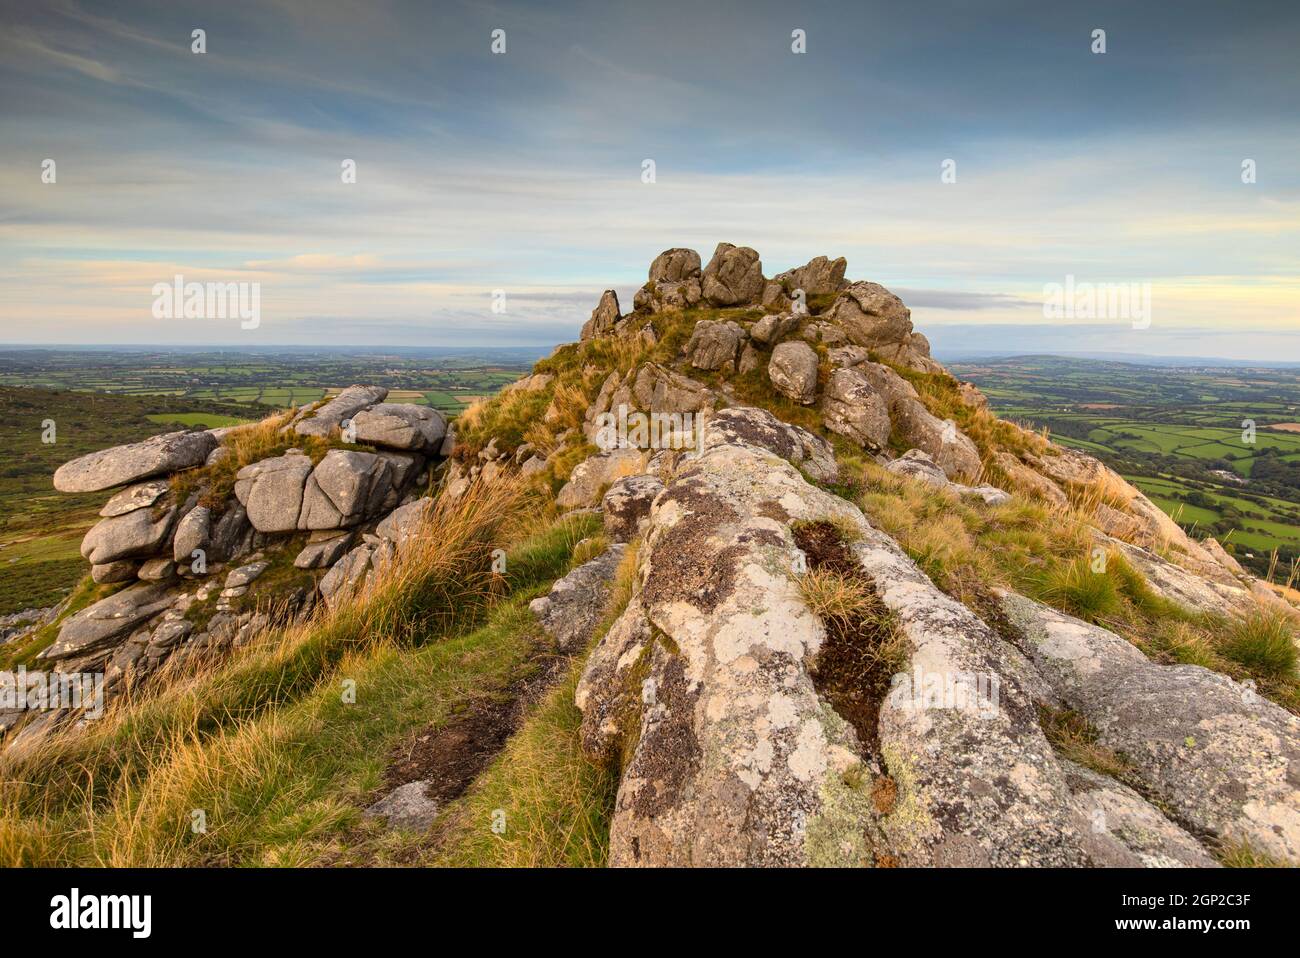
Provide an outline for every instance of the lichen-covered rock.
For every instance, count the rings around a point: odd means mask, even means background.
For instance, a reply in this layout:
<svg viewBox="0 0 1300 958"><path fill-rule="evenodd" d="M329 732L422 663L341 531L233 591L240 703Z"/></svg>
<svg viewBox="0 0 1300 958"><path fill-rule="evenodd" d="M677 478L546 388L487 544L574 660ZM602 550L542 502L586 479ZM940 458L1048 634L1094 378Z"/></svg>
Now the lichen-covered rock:
<svg viewBox="0 0 1300 958"><path fill-rule="evenodd" d="M1092 864L1102 867L1150 868L1191 867L1218 868L1219 864L1193 836L1167 818L1162 812L1132 789L1113 779L1063 759L1061 765L1072 796L1072 803L1081 821L1080 834Z"/></svg>
<svg viewBox="0 0 1300 958"><path fill-rule="evenodd" d="M854 506L807 483L796 470L761 448L735 441L713 445L683 464L654 505L642 555L641 588L589 659L575 699L583 711L583 745L597 755L627 754L610 833L610 862L616 865L757 865L868 864L892 858L910 864L1087 864L1069 789L1037 721L1026 686L1033 680L1028 663L965 608L936 589L891 540L872 529ZM822 519L857 531L851 547L912 644L911 668L918 673L934 669L949 678L995 675L994 697L969 709L926 708L906 696L891 696L881 715L882 768L842 718L820 698L809 670L825 638L824 626L805 604L796 580L803 566L791 526ZM872 799L882 783L898 793L898 802L879 808Z"/></svg>
<svg viewBox="0 0 1300 958"><path fill-rule="evenodd" d="M843 348L848 344L849 340L844 330L839 326L831 322L815 321L807 324L804 328L802 334L803 338L809 342L822 344L830 348Z"/></svg>
<svg viewBox="0 0 1300 958"><path fill-rule="evenodd" d="M898 297L881 285L871 282L860 281L851 284L842 290L825 314L826 319L842 327L850 341L860 346L875 348L907 342L912 330L910 311Z"/></svg>
<svg viewBox="0 0 1300 958"><path fill-rule="evenodd" d="M846 287L845 274L848 262L842 256L832 261L825 256L816 256L805 265L777 275L774 279L780 282L791 291L802 289L808 296L835 293Z"/></svg>
<svg viewBox="0 0 1300 958"><path fill-rule="evenodd" d="M645 363L638 369L631 390L632 397L642 409L652 412L683 413L704 411L712 408L715 402L714 393L704 384L654 363Z"/></svg>
<svg viewBox="0 0 1300 958"><path fill-rule="evenodd" d="M544 630L553 638L562 651L573 651L581 647L602 619L608 600L608 589L626 549L625 543L615 543L595 558L579 566L554 583L548 595L534 599L529 608Z"/></svg>
<svg viewBox="0 0 1300 958"><path fill-rule="evenodd" d="M705 428L702 445L704 449L733 444L748 445L774 454L802 470L817 482L834 482L838 476L838 468L832 447L823 439L797 426L785 423L765 410L752 407L733 407L718 412L710 418Z"/></svg>
<svg viewBox="0 0 1300 958"><path fill-rule="evenodd" d="M861 372L852 368L837 368L832 373L828 381L822 403L823 422L826 428L872 450L879 450L888 444L891 428L887 402L872 386Z"/></svg>
<svg viewBox="0 0 1300 958"><path fill-rule="evenodd" d="M719 243L710 261L702 273L701 285L703 296L716 306L734 306L760 302L765 285L759 253L748 247L737 247L728 243Z"/></svg>
<svg viewBox="0 0 1300 958"><path fill-rule="evenodd" d="M1243 577L1247 575L1246 571L1240 564L1233 555L1229 554L1215 538L1207 537L1201 541L1204 549L1222 566L1234 576Z"/></svg>
<svg viewBox="0 0 1300 958"><path fill-rule="evenodd" d="M780 342L787 336L798 328L800 318L796 314L788 313L770 314L755 322L748 333L754 341L766 346L771 346Z"/></svg>
<svg viewBox="0 0 1300 958"><path fill-rule="evenodd" d="M54 473L53 482L58 491L71 493L94 492L201 465L218 443L211 435L202 431L180 431L155 436L141 442L119 446L82 456L59 467Z"/></svg>
<svg viewBox="0 0 1300 958"><path fill-rule="evenodd" d="M1188 610L1226 617L1246 611L1253 606L1249 591L1237 584L1229 584L1200 577L1144 548L1098 532L1094 535L1102 545L1119 553L1142 574L1148 584L1156 593Z"/></svg>
<svg viewBox="0 0 1300 958"><path fill-rule="evenodd" d="M630 757L622 775L610 835L611 865L788 865L813 863L807 833L821 834L841 775L861 766L851 728L820 703L804 663L822 641L822 624L804 607L791 575L796 554L789 529L755 509L763 499L785 502L795 490L815 491L790 467L764 450L725 444L685 464L654 508L645 587L590 657L576 700L584 710L584 742L606 756L621 746ZM861 837L852 848L829 847L825 863L852 863L865 855ZM620 729L634 741L615 744ZM643 613L651 628L638 627Z"/></svg>
<svg viewBox="0 0 1300 958"><path fill-rule="evenodd" d="M117 493L111 497L99 513L100 517L111 518L153 505L167 492L170 486L167 480L153 480L131 486Z"/></svg>
<svg viewBox="0 0 1300 958"><path fill-rule="evenodd" d="M355 594L364 582L372 564L374 549L368 544L362 543L348 552L332 566L319 582L318 588L328 607L332 608L339 602Z"/></svg>
<svg viewBox="0 0 1300 958"><path fill-rule="evenodd" d="M604 290L597 306L593 311L590 318L584 325L581 332L580 339L585 341L612 333L620 318L620 311L617 293L613 290Z"/></svg>
<svg viewBox="0 0 1300 958"><path fill-rule="evenodd" d="M650 455L645 451L633 448L615 448L589 458L575 467L565 485L556 496L556 504L562 509L590 507L598 505L606 489L618 479L643 472Z"/></svg>
<svg viewBox="0 0 1300 958"><path fill-rule="evenodd" d="M1009 452L999 450L993 454L993 463L1000 468L1015 488L1055 506L1064 507L1068 505L1069 501L1065 493L1055 482L1032 469Z"/></svg>
<svg viewBox="0 0 1300 958"><path fill-rule="evenodd" d="M699 369L734 372L746 334L739 325L731 321L700 320L695 326L686 348L686 354L692 366Z"/></svg>
<svg viewBox="0 0 1300 958"><path fill-rule="evenodd" d="M697 251L685 248L672 248L661 253L652 261L647 279L652 283L675 283L699 277L701 272L701 259Z"/></svg>
<svg viewBox="0 0 1300 958"><path fill-rule="evenodd" d="M341 391L338 395L315 410L304 410L293 425L294 431L299 435L327 437L336 429L340 429L343 422L351 419L362 410L381 402L386 398L388 391L385 387L352 385Z"/></svg>
<svg viewBox="0 0 1300 958"><path fill-rule="evenodd" d="M951 420L943 421L932 415L919 400L902 398L892 404L891 413L894 426L910 444L929 454L949 478L975 478L982 469L978 448Z"/></svg>
<svg viewBox="0 0 1300 958"><path fill-rule="evenodd" d="M779 343L773 351L768 368L768 374L774 389L793 401L805 405L815 403L818 368L817 354L806 343L797 341Z"/></svg>
<svg viewBox="0 0 1300 958"><path fill-rule="evenodd" d="M284 455L258 461L240 469L236 476L235 493L253 527L260 532L289 532L297 529L303 502L304 489L313 468L311 459L297 450L291 450Z"/></svg>
<svg viewBox="0 0 1300 958"><path fill-rule="evenodd" d="M429 407L412 404L379 403L356 414L351 420L357 442L372 445L434 454L439 448L446 433L447 423L445 417L438 411Z"/></svg>
<svg viewBox="0 0 1300 958"><path fill-rule="evenodd" d="M137 577L136 573L140 565L139 560L122 559L106 563L91 565L91 579L97 584L111 584L129 581Z"/></svg>
<svg viewBox="0 0 1300 958"><path fill-rule="evenodd" d="M609 488L602 500L605 533L612 542L626 542L636 537L648 518L651 506L655 498L665 486L656 476L644 474L625 477L614 482Z"/></svg>
<svg viewBox="0 0 1300 958"><path fill-rule="evenodd" d="M1096 727L1099 743L1123 754L1146 793L1159 799L1170 815L1191 830L1227 842L1248 842L1256 851L1300 862L1300 719L1228 677L1197 666L1152 664L1135 646L1116 634L1070 617L1014 593L1004 593L1001 606L1025 638L1026 651L1058 696Z"/></svg>
<svg viewBox="0 0 1300 958"><path fill-rule="evenodd" d="M949 486L949 481L945 473L935 464L933 459L929 454L917 449L911 449L898 458L886 464L886 470L944 489Z"/></svg>

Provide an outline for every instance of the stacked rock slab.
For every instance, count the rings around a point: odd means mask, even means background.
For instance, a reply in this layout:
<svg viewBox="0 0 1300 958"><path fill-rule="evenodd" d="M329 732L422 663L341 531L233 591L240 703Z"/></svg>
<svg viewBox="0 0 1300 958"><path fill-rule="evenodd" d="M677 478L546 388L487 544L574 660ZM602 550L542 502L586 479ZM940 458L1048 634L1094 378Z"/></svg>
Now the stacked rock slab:
<svg viewBox="0 0 1300 958"><path fill-rule="evenodd" d="M176 488L194 489L178 497L170 478L233 454L223 443L231 429L177 432L89 454L61 466L55 474L56 489L71 492L113 491L81 544L96 584L132 583L63 620L55 640L39 657L59 671L105 670L109 694L154 670L166 659L242 642L273 620L239 601L258 588L256 580L275 556L305 538L299 552L286 554L285 563L304 570L320 570L322 580L348 558L356 535L370 536L372 553L413 535L415 490L441 455L447 432L446 418L428 407L386 402L384 387L351 386L326 403L298 411L281 430L288 441L335 442L316 462L303 447L245 465L236 473L233 496L213 502L204 473ZM302 584L267 596L289 616L310 612L320 592L308 571ZM186 614L196 603L216 602L214 612L199 629ZM352 580L365 577L354 555L346 570Z"/></svg>

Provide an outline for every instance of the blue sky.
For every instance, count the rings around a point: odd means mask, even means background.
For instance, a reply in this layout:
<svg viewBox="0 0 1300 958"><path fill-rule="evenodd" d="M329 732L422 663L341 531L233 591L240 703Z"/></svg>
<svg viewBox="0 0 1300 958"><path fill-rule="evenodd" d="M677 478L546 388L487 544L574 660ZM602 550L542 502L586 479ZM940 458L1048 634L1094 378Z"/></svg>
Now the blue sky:
<svg viewBox="0 0 1300 958"><path fill-rule="evenodd" d="M1293 3L1181 3L1173 14L1151 4L943 3L258 3L4 3L0 51L0 342L406 345L545 344L572 339L604 287L617 288L626 306L654 254L670 246L694 246L706 259L719 240L758 248L769 276L820 254L847 256L850 277L884 282L912 306L915 324L943 348L945 326L989 325L991 348L1015 349L1015 325L1043 325L1043 285L1056 281L1151 284L1151 328L1115 323L1128 351L1300 360L1300 6ZM151 286L180 274L193 281L260 282L262 324L252 331L226 320L154 319ZM1045 334L1062 350L1095 348L1096 325L1055 320ZM192 29L206 30L207 53L191 53ZM357 183L341 183L342 160L357 162ZM506 53L490 52L492 30L506 30ZM791 53L793 29L806 31L807 53ZM57 182L41 183L43 159L56 160ZM1242 184L1241 162L1254 159L1258 182ZM1106 30L1106 53L1090 51L1095 28ZM955 160L956 183L940 182L941 163ZM491 312L494 289L506 290L506 313ZM656 182L642 183L642 160L655 160Z"/></svg>

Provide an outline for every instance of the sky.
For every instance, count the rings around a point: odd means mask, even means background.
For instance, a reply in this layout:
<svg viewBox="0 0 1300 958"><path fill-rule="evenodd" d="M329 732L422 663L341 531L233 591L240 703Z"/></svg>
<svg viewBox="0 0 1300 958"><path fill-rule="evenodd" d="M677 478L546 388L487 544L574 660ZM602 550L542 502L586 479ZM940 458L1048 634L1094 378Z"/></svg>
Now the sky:
<svg viewBox="0 0 1300 958"><path fill-rule="evenodd" d="M721 240L758 249L768 277L820 254L847 257L849 278L880 282L900 295L941 356L948 334L1006 353L1031 340L1042 350L1300 360L1300 3L1269 3L1088 3L616 3L270 2L0 2L0 343L169 345L544 345L573 340L604 288L615 288L626 311L655 254L672 246L694 247L706 261ZM155 283L257 283L261 315L255 329L227 317L157 316L155 287ZM1072 281L1150 290L1150 316L1044 316L1045 289ZM193 52L193 30L204 30L205 52ZM494 30L504 31L505 52L492 52Z"/></svg>

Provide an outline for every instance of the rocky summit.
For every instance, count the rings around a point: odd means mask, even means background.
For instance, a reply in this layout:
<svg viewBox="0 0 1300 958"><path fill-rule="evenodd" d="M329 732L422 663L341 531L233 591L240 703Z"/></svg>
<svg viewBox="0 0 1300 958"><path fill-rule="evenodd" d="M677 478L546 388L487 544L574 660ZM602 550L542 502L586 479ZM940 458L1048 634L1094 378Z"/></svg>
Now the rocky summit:
<svg viewBox="0 0 1300 958"><path fill-rule="evenodd" d="M1299 610L1277 591L1247 574L1217 541L1197 541L1136 488L1095 458L995 417L981 391L944 370L898 295L824 254L769 276L756 249L720 242L710 255L675 247L655 256L628 313L607 289L574 342L560 346L526 377L450 424L426 407L385 402L386 390L362 385L256 426L170 434L82 457L57 470L58 490L109 494L81 549L102 598L62 614L42 660L62 671L104 670L110 694L199 653L229 655L274 624L352 602L368 575L403 564L403 545L428 535L429 503L469 501L472 489L503 482L527 490L537 521L586 521L590 530L564 574L550 578L519 607L547 644L547 661L572 664L571 686L544 667L495 714L480 701L460 741L489 742L454 766L479 775L548 688L576 707L572 750L613 783L600 808L602 859L616 866L1095 866L1212 867L1247 860L1300 862L1300 699L1294 667ZM470 785L408 776L371 807L370 816L418 829L449 828L439 811ZM557 735L555 713L530 736Z"/></svg>

